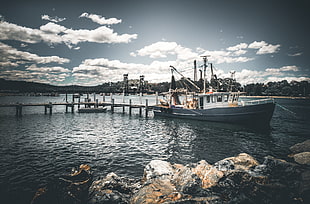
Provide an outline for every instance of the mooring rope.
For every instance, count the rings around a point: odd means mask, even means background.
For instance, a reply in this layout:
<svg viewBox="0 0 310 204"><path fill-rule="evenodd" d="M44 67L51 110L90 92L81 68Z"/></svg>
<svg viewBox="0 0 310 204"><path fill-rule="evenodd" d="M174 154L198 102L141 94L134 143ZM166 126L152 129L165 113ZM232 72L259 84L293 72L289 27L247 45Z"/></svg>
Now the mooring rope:
<svg viewBox="0 0 310 204"><path fill-rule="evenodd" d="M297 114L294 112L283 106L278 103L275 103L275 104L284 110L290 113L296 117L297 119Z"/></svg>

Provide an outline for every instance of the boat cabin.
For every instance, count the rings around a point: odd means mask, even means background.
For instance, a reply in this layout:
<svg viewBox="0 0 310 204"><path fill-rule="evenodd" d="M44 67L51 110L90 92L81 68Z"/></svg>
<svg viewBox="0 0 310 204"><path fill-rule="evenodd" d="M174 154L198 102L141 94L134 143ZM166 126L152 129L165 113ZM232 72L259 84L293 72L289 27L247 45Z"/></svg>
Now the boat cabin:
<svg viewBox="0 0 310 204"><path fill-rule="evenodd" d="M199 109L205 109L217 107L238 106L238 101L240 93L241 92L208 92L205 94L200 94L198 95L199 103Z"/></svg>

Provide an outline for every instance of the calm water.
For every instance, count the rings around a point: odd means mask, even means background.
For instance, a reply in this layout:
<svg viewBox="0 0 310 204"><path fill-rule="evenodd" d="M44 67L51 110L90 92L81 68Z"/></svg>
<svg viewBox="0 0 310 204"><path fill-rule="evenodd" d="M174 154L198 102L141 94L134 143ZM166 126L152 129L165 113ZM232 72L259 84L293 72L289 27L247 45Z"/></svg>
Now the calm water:
<svg viewBox="0 0 310 204"><path fill-rule="evenodd" d="M271 130L253 130L243 127L218 123L212 123L197 121L159 118L153 118L151 112L149 118L139 117L137 109L131 117L128 113L122 114L122 108L116 108L116 113L112 114L111 112L94 114L64 113L65 107L55 107L52 115L44 115L44 107L27 107L23 109L23 117L19 118L15 117L15 108L0 108L0 162L1 166L0 177L0 203L29 203L36 189L50 181L56 176L70 171L72 167L85 163L92 166L96 178L105 176L108 172L114 172L122 176L142 177L144 167L151 159L160 159L183 164L194 162L204 159L210 163L244 152L249 153L260 161L267 155L285 158L289 152L288 148L295 143L309 139L310 127L310 100L276 99L276 102L290 110L293 114L277 106L271 122ZM0 97L0 103L33 102L59 102L64 101L64 94L59 97ZM130 96L136 104L140 101L138 96ZM155 97L148 96L149 104L154 104ZM116 96L117 101L123 101L122 96ZM140 100L144 103L145 97ZM107 102L110 97L106 97Z"/></svg>

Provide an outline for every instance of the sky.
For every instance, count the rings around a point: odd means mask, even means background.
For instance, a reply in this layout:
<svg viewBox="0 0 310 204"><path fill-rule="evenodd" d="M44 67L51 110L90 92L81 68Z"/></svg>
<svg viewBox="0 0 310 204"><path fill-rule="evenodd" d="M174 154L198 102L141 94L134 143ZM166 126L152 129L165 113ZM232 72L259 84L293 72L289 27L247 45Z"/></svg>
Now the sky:
<svg viewBox="0 0 310 204"><path fill-rule="evenodd" d="M65 1L1 0L0 15L0 78L11 80L16 80L46 83L56 85L81 85L90 86L110 82L115 82L123 80L123 74L128 74L129 79L138 79L140 75L144 75L147 82L162 82L169 81L171 76L170 65L175 67L184 75L193 79L193 61L196 60L198 68L202 68L203 63L202 56L208 55L208 62L213 64L217 76L223 78L231 76L230 71L236 71L235 79L243 85L251 83L266 83L270 81L294 80L299 81L310 81L310 48L309 1L305 0L197 0L111 0ZM207 76L210 76L210 64L208 64Z"/></svg>

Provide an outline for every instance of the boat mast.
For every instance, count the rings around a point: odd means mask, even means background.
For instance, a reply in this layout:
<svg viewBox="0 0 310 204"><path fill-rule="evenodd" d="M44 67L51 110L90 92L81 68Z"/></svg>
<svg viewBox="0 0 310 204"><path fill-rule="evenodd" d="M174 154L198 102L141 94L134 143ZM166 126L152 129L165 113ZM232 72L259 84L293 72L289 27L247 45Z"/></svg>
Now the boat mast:
<svg viewBox="0 0 310 204"><path fill-rule="evenodd" d="M210 55L206 55L204 56L200 56L202 57L204 61L204 66L203 64L204 70L203 69L204 73L203 72L204 76L204 82L203 86L204 84L203 88L203 92L206 93L206 75L207 61L208 61L207 57L210 57Z"/></svg>

